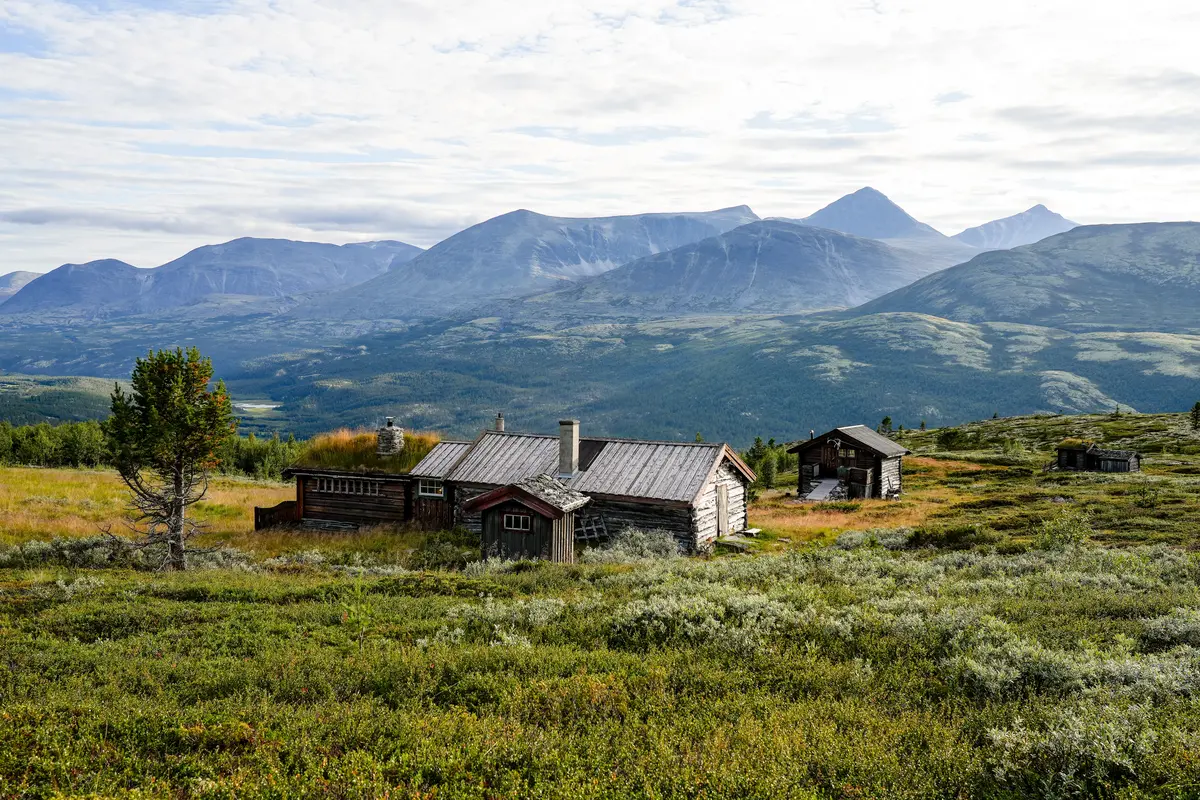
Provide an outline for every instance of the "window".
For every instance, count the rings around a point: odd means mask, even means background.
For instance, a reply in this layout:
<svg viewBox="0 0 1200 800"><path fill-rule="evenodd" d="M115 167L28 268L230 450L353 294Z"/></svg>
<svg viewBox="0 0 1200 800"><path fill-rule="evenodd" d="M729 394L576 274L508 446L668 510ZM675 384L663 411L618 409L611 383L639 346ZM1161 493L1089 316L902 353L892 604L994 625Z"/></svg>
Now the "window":
<svg viewBox="0 0 1200 800"><path fill-rule="evenodd" d="M514 531L531 531L531 516L524 514L505 514L503 524L505 530Z"/></svg>
<svg viewBox="0 0 1200 800"><path fill-rule="evenodd" d="M379 496L381 491L381 485L379 481L345 478L328 478L322 477L316 479L316 491L324 493L361 495L370 496Z"/></svg>
<svg viewBox="0 0 1200 800"><path fill-rule="evenodd" d="M856 451L851 448L843 448L840 452L842 459L852 459L856 457Z"/></svg>
<svg viewBox="0 0 1200 800"><path fill-rule="evenodd" d="M418 485L418 494L422 497L427 497L444 498L444 486L442 482L438 480L428 479L420 479Z"/></svg>

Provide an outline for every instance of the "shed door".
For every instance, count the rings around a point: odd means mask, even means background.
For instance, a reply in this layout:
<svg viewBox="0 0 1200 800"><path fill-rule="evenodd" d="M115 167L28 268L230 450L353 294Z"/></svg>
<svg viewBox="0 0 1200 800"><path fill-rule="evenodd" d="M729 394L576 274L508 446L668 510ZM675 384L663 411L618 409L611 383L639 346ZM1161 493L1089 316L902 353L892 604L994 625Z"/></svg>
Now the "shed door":
<svg viewBox="0 0 1200 800"><path fill-rule="evenodd" d="M723 537L729 535L729 511L728 488L726 485L717 485L717 535Z"/></svg>

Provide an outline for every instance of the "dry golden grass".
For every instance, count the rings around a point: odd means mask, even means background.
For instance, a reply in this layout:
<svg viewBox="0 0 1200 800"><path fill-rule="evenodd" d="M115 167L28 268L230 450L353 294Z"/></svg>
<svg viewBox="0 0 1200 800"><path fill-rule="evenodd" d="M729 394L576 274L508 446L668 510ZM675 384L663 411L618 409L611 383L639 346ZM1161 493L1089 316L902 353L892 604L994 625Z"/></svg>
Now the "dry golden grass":
<svg viewBox="0 0 1200 800"><path fill-rule="evenodd" d="M408 472L441 440L437 433L405 430L405 450L397 456L382 458L376 454L377 437L374 430L355 430L343 428L313 437L296 463L305 467L368 472L377 471Z"/></svg>
<svg viewBox="0 0 1200 800"><path fill-rule="evenodd" d="M904 495L900 501L868 500L846 503L797 503L794 498L785 497L784 491L794 490L794 478L788 489L779 489L765 492L749 511L749 527L763 529L766 549L778 549L787 545L812 542L830 542L844 531L877 528L913 527L921 525L934 513L964 494L942 483L949 472L980 471L987 467L976 464L920 457L905 460L906 467L917 470L904 476Z"/></svg>
<svg viewBox="0 0 1200 800"><path fill-rule="evenodd" d="M45 469L6 467L0 469L0 544L14 544L30 540L97 535L107 526L117 533L125 530L127 493L117 474L108 470ZM205 500L193 507L192 517L206 526L206 535L221 539L253 535L253 510L255 506L272 506L294 497L294 488L286 484L256 482L245 479L219 478L213 483Z"/></svg>

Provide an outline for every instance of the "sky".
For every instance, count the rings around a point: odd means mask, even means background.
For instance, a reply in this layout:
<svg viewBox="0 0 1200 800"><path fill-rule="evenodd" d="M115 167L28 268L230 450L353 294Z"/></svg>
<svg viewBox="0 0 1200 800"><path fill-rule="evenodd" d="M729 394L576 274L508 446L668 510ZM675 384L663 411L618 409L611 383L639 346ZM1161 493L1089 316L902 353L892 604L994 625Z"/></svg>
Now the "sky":
<svg viewBox="0 0 1200 800"><path fill-rule="evenodd" d="M1156 0L529 0L0 0L0 274L112 257L150 268L198 246L248 235L342 243L387 238L428 246L466 226L520 207L561 216L704 210L748 203L761 216L801 217L866 184L881 190L915 216L948 234L1041 203L1081 223L1200 219L1200 3Z"/></svg>

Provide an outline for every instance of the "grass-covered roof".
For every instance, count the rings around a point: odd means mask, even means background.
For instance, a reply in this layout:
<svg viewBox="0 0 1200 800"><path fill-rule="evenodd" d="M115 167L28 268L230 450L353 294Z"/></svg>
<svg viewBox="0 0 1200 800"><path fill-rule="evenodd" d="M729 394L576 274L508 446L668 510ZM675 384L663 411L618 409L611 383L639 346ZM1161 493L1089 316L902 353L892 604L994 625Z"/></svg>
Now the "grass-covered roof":
<svg viewBox="0 0 1200 800"><path fill-rule="evenodd" d="M403 452L390 456L380 456L376 453L377 441L376 431L340 429L332 432L318 435L307 442L301 455L292 466L296 469L321 469L344 472L400 474L407 473L426 456L441 439L436 433L405 431L405 442Z"/></svg>

